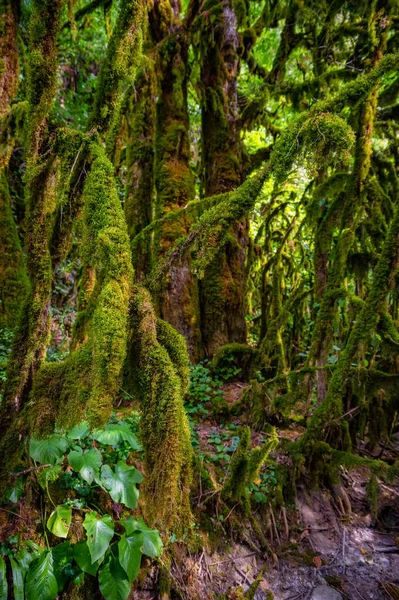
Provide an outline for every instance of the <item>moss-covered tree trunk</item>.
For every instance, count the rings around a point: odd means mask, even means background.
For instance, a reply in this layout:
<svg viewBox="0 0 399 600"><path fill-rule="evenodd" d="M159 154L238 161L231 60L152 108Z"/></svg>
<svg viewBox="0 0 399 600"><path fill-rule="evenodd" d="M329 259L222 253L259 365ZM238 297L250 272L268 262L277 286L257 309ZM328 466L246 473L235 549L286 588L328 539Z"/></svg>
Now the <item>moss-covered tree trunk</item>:
<svg viewBox="0 0 399 600"><path fill-rule="evenodd" d="M155 133L155 68L151 65L143 69L136 81L135 91L130 100L127 115L127 143L126 154L127 180L125 200L125 213L130 239L133 240L144 228L150 224L153 217L154 183L154 155ZM141 283L150 270L151 266L151 241L148 236L133 247L133 256L132 256L136 282Z"/></svg>
<svg viewBox="0 0 399 600"><path fill-rule="evenodd" d="M160 218L182 208L195 197L194 181L190 166L189 122L187 104L187 76L188 48L187 35L179 19L181 9L180 2L164 2L156 1L150 15L151 30L153 38L157 45L158 99L156 107L155 174L156 199L155 208L155 217ZM198 283L190 269L190 257L186 256L177 264L171 267L166 276L166 281L159 293L158 304L160 316L185 337L190 355L193 360L198 360L201 354ZM186 216L183 214L176 219L164 221L156 230L154 236L155 254L157 258L163 257L178 239L187 235L190 223Z"/></svg>
<svg viewBox="0 0 399 600"><path fill-rule="evenodd" d="M378 86L374 86L360 108L357 116L358 122L354 166L343 203L342 216L340 226L340 234L333 252L333 258L329 270L327 266L327 254L332 240L331 233L327 233L328 227L321 220L315 234L315 269L316 283L315 287L316 299L320 301L320 307L312 337L309 359L309 365L324 366L331 348L333 336L333 324L336 316L339 297L344 295L343 284L347 267L348 258L356 238L356 232L361 220L363 210L367 200L366 184L371 167L372 139L374 127L374 121L377 109ZM371 42L372 58L371 64L375 66L381 59L386 43L386 32L382 28L379 33L379 38L374 49ZM323 401L327 391L327 383L325 374L317 375L318 391L318 400ZM324 220L326 221L330 215L326 214Z"/></svg>
<svg viewBox="0 0 399 600"><path fill-rule="evenodd" d="M200 13L201 31L201 74L202 148L204 190L205 197L230 191L242 183L242 150L238 112L237 87L237 77L239 69L237 19L232 2L227 0L214 4L210 10L204 10ZM219 346L232 342L244 343L246 339L245 304L244 296L245 286L245 265L248 236L248 223L244 220L232 227L227 242L220 250L215 260L208 268L200 285L201 325L204 346L208 355L212 355Z"/></svg>
<svg viewBox="0 0 399 600"><path fill-rule="evenodd" d="M15 221L13 216L11 198L7 176L7 166L14 147L17 124L17 115L12 115L10 105L17 92L19 69L17 41L17 27L16 18L10 0L0 0L0 118L4 123L8 122L11 132L7 134L3 128L0 141L1 152L0 167L0 308L0 336L3 329L13 329L16 324L19 312L28 289L28 283L21 246Z"/></svg>
<svg viewBox="0 0 399 600"><path fill-rule="evenodd" d="M18 437L15 433L12 441L7 439L13 429L9 425L19 413L30 390L34 375L44 357L50 322L50 300L52 276L51 261L48 243L51 224L51 217L55 204L55 176L52 168L53 158L48 120L57 84L57 62L55 38L58 28L62 4L62 0L41 2L37 0L32 3L32 12L30 28L29 78L28 87L27 131L26 212L26 242L27 264L31 287L30 292L24 305L15 338L7 375L7 383L1 411L2 444L18 444Z"/></svg>

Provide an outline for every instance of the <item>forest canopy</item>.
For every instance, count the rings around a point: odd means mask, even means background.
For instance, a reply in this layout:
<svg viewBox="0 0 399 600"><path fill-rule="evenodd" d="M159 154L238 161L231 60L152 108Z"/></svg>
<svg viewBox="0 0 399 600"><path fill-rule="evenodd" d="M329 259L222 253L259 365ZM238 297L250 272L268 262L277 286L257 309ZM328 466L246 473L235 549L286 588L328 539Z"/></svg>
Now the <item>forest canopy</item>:
<svg viewBox="0 0 399 600"><path fill-rule="evenodd" d="M327 490L339 519L350 519L354 509L347 483L352 471L363 477L364 501L378 523L382 489L398 498L399 454L399 108L399 8L393 0L0 0L0 502L0 599L54 600L58 598L122 600L136 596L155 564L155 589L161 598L254 598L267 566L278 563L296 533L299 490ZM212 552L229 543L243 544L263 560L254 576L241 586L215 584L207 562ZM195 589L182 573L194 555L200 576L205 551L205 587ZM261 598L286 598L270 587ZM399 598L399 588L383 593Z"/></svg>

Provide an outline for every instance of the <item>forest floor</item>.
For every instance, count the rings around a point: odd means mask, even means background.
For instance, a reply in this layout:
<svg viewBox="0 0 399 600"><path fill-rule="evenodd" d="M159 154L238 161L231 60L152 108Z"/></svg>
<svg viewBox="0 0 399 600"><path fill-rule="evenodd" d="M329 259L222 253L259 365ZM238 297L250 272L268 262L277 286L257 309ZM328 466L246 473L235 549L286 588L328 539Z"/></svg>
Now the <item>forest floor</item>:
<svg viewBox="0 0 399 600"><path fill-rule="evenodd" d="M288 533L285 528L281 513L272 516L276 523L270 542L278 558L276 564L256 548L257 542L249 535L248 544L225 539L219 544L205 544L200 553L187 556L182 548L176 551L176 559L172 561L172 576L182 598L211 599L227 593L229 598L241 598L236 589L247 590L265 564L267 568L255 596L255 600L267 599L270 590L275 600L357 600L398 599L399 571L399 482L391 486L380 484L378 516L374 519L366 495L369 473L363 467L342 473L342 482L351 504L350 515L338 504L329 489L309 491L303 484L297 487L294 501L287 509ZM215 479L218 463L229 460L225 449L229 447L229 438L241 424L238 418L229 423L219 424L208 416L195 422L194 430L199 454L209 461L210 471L215 463ZM229 404L239 397L246 384L238 382L224 385L224 394ZM140 590L132 597L139 600L154 598L153 583L149 576ZM297 439L303 433L299 427L278 430L279 438ZM258 522L262 524L267 508L262 502L256 510ZM261 433L252 432L252 444L257 445L263 442ZM288 460L278 449L272 456L277 462ZM399 439L390 449L399 454ZM202 505L202 498L197 498L198 505Z"/></svg>

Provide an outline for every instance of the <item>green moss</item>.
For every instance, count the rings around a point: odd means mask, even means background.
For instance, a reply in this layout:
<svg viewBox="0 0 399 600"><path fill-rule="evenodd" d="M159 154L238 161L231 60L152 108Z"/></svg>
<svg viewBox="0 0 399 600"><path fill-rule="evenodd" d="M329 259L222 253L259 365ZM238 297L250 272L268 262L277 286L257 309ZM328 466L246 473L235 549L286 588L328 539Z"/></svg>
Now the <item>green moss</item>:
<svg viewBox="0 0 399 600"><path fill-rule="evenodd" d="M187 372L188 356L182 340L176 344L178 334L167 324L157 321L148 292L143 288L135 286L132 304L132 331L129 345L128 362L130 370L126 382L139 398L142 411L142 437L145 450L146 469L145 488L145 514L150 523L157 523L163 528L181 532L190 521L189 494L191 479L192 451L189 428L183 405L183 397L187 383Z"/></svg>
<svg viewBox="0 0 399 600"><path fill-rule="evenodd" d="M5 172L0 172L0 221L2 249L0 260L0 329L4 328L13 329L17 322L21 307L29 289L29 281L26 272L25 263L19 238L11 207L11 199Z"/></svg>
<svg viewBox="0 0 399 600"><path fill-rule="evenodd" d="M260 447L255 447L251 452L249 448L251 436L251 431L249 427L244 427L241 432L240 439L237 449L231 461L230 469L230 473L224 485L221 493L222 497L225 501L232 502L241 501L245 513L249 516L250 511L249 500L247 489L253 480L257 478L260 469L269 455L273 448L277 447L278 443L278 439L275 431L273 428L270 439Z"/></svg>
<svg viewBox="0 0 399 600"><path fill-rule="evenodd" d="M377 478L375 473L372 472L369 479L366 490L366 496L373 514L374 518L377 518L378 512L378 503L379 487Z"/></svg>
<svg viewBox="0 0 399 600"><path fill-rule="evenodd" d="M127 145L126 152L126 189L124 206L129 235L132 240L151 223L153 216L154 186L154 170L155 120L155 67L151 64L139 73L136 83L137 94L131 93L131 98L127 114L127 136L135 142ZM152 257L151 237L143 235L132 246L132 256L136 282L141 283L150 270Z"/></svg>
<svg viewBox="0 0 399 600"><path fill-rule="evenodd" d="M119 387L122 370L126 354L127 326L132 277L129 241L124 218L115 186L112 163L106 158L104 149L93 143L90 147L92 162L90 172L86 180L83 194L84 200L84 236L83 241L85 270L89 275L89 285L84 288L88 294L82 303L77 322L78 333L75 332L75 350L61 363L45 364L35 379L31 396L30 419L36 431L43 432L43 426L48 431L56 423L68 428L84 416L93 425L104 424L111 414L113 400Z"/></svg>
<svg viewBox="0 0 399 600"><path fill-rule="evenodd" d="M100 132L104 132L110 127L113 118L117 117L120 98L120 84L122 80L132 81L141 58L142 38L142 30L144 19L144 3L140 0L129 0L120 5L118 17L109 42L106 56L103 62L98 81L96 94L91 119L91 125L97 128Z"/></svg>

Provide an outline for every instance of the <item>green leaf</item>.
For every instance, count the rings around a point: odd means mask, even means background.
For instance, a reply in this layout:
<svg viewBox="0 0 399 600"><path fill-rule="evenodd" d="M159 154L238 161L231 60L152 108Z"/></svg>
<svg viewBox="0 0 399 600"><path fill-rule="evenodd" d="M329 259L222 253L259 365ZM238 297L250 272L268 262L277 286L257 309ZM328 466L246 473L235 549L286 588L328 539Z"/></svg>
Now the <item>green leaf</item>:
<svg viewBox="0 0 399 600"><path fill-rule="evenodd" d="M142 474L135 468L127 465L122 461L120 461L116 464L114 472L108 465L104 465L101 470L101 484L109 493L111 497L115 502L119 502L124 504L129 508L137 508L139 493L136 484L141 482L143 478Z"/></svg>
<svg viewBox="0 0 399 600"><path fill-rule="evenodd" d="M90 427L87 421L82 421L73 427L71 431L67 433L67 437L72 440L81 440L81 439L86 437L90 432Z"/></svg>
<svg viewBox="0 0 399 600"><path fill-rule="evenodd" d="M55 600L58 594L58 587L54 572L53 556L51 551L46 550L37 558L33 561L26 576L25 586L26 592L26 600Z"/></svg>
<svg viewBox="0 0 399 600"><path fill-rule="evenodd" d="M83 571L79 573L78 573L74 579L73 580L73 584L76 585L80 585L83 581L84 577L84 573Z"/></svg>
<svg viewBox="0 0 399 600"><path fill-rule="evenodd" d="M24 490L25 484L24 479L23 477L19 477L16 482L15 486L11 488L8 488L5 493L5 498L9 500L10 502L15 503L19 500Z"/></svg>
<svg viewBox="0 0 399 600"><path fill-rule="evenodd" d="M24 547L22 547L15 553L14 558L18 563L24 574L25 575L28 570L31 563L38 555L38 551L34 549L33 553L28 552L28 550Z"/></svg>
<svg viewBox="0 0 399 600"><path fill-rule="evenodd" d="M13 580L14 600L24 600L24 577L25 573L24 571L14 558L10 558L10 562L12 571Z"/></svg>
<svg viewBox="0 0 399 600"><path fill-rule="evenodd" d="M121 523L125 527L127 535L130 535L135 532L143 532L143 540L142 553L150 557L154 557L161 556L163 549L163 544L160 536L158 530L152 530L144 523L143 519L136 520L132 515Z"/></svg>
<svg viewBox="0 0 399 600"><path fill-rule="evenodd" d="M132 450L141 451L142 447L137 438L132 432L127 424L123 423L116 424L107 425L104 429L98 429L93 432L93 436L95 440L104 445L108 445L115 446L124 441L128 443Z"/></svg>
<svg viewBox="0 0 399 600"><path fill-rule="evenodd" d="M59 537L66 538L68 534L72 518L72 508L69 506L64 504L62 505L58 505L52 513L47 521L47 528L55 535Z"/></svg>
<svg viewBox="0 0 399 600"><path fill-rule="evenodd" d="M131 584L137 576L140 569L142 553L142 548L144 541L144 537L142 532L134 532L129 535L123 534L118 544L118 552L119 562L126 572Z"/></svg>
<svg viewBox="0 0 399 600"><path fill-rule="evenodd" d="M44 468L38 473L37 478L40 485L44 491L47 487L47 484L53 482L57 480L61 471L60 465L54 465L56 466Z"/></svg>
<svg viewBox="0 0 399 600"><path fill-rule="evenodd" d="M7 600L8 596L8 585L6 575L6 565L4 560L2 556L0 556L0 600Z"/></svg>
<svg viewBox="0 0 399 600"><path fill-rule="evenodd" d="M50 438L38 440L31 438L30 443L30 454L31 458L41 464L50 463L48 464L55 465L60 460L69 446L69 442L66 438L56 434L53 434Z"/></svg>
<svg viewBox="0 0 399 600"><path fill-rule="evenodd" d="M110 515L105 515L99 519L96 512L91 512L86 514L86 516L83 525L87 533L87 542L92 562L93 563L103 558L106 551L114 534L114 524Z"/></svg>
<svg viewBox="0 0 399 600"><path fill-rule="evenodd" d="M92 448L84 452L73 451L68 454L68 461L70 465L74 470L79 472L82 477L87 483L91 484L94 479L98 479L99 475L99 470L102 463L102 456L100 451L96 448Z"/></svg>
<svg viewBox="0 0 399 600"><path fill-rule="evenodd" d="M100 590L105 599L106 600L126 600L130 592L131 585L124 570L116 558L112 557L109 562L108 562L100 569L98 577Z"/></svg>
<svg viewBox="0 0 399 600"><path fill-rule="evenodd" d="M56 578L58 586L58 592L62 591L69 577L69 576L66 572L67 568L71 566L74 556L74 552L73 548L69 542L63 542L52 548L52 552L54 564L54 574Z"/></svg>
<svg viewBox="0 0 399 600"><path fill-rule="evenodd" d="M74 549L74 558L77 564L83 572L87 573L91 575L95 576L100 565L100 561L92 562L89 549L86 541L82 541L75 544Z"/></svg>

